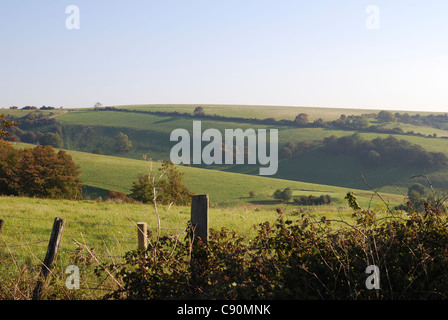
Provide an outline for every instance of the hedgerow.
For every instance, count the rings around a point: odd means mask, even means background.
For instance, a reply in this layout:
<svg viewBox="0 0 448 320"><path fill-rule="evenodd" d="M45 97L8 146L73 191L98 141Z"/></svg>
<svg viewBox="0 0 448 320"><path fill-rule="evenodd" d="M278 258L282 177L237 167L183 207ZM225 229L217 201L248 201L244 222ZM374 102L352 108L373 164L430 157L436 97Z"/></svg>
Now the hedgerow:
<svg viewBox="0 0 448 320"><path fill-rule="evenodd" d="M128 251L124 265L103 265L95 270L100 277L106 272L122 284L121 288L106 295L104 299L329 299L446 299L448 295L448 237L446 213L437 206L426 203L424 213L410 212L390 212L386 215L370 210L363 210L353 204L355 223L323 218L317 219L305 214L293 221L288 219L284 213L280 213L274 225L267 222L256 225L257 235L251 239L226 229L211 230L208 244L195 240L191 227L187 226L187 235L184 240L176 236L168 237L153 236L146 251ZM366 268L373 265L379 268L379 289L368 289ZM347 198L352 204L357 202L349 193Z"/></svg>

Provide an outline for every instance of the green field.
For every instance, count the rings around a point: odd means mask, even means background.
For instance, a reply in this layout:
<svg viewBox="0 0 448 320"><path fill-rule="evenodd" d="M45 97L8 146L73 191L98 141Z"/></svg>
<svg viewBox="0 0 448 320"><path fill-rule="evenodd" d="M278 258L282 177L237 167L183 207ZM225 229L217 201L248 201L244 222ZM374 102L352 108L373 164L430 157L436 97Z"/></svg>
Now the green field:
<svg viewBox="0 0 448 320"><path fill-rule="evenodd" d="M95 268L103 264L112 264L119 265L127 252L137 249L138 245L136 222L147 222L149 232L156 238L159 229L161 235L173 236L183 240L186 235L187 224L190 219L190 207L174 207L158 206L157 212L153 205L128 204L94 201L49 200L13 197L0 197L1 217L5 222L0 238L0 297L11 299L30 299L48 244L54 219L58 217L66 220L62 241L59 250L58 259L51 273L51 285L46 293L58 295L56 299L96 299L116 287L111 278L97 278L94 273ZM227 208L211 208L209 214L209 227L216 230L227 228L249 239L256 235L254 226L267 221L273 223L278 215L276 210L240 207L235 209ZM308 212L318 220L322 216L351 221L351 210L347 208L312 208L306 209L286 208L284 215L293 220L303 212ZM69 290L65 289L66 268L73 264L80 268L82 290ZM150 236L149 241L156 240ZM157 228L160 220L160 229Z"/></svg>
<svg viewBox="0 0 448 320"><path fill-rule="evenodd" d="M0 197L0 218L6 221L0 239L0 276L12 282L25 279L28 271L30 278L25 283L34 282L46 249L54 217L61 217L67 221L59 258L54 272L55 288L67 298L73 298L77 294L64 289L65 267L71 264L79 264L86 275L83 279L83 287L89 288L82 298L93 298L101 296L101 290L109 290L114 284L108 279L98 287L98 280L93 273L94 267L100 263L119 263L125 253L137 247L136 222L146 221L152 234L158 233L157 225L160 220L162 234L183 237L190 217L190 207L160 207L157 215L153 205L125 204L103 201L106 190L114 190L128 193L139 174L156 174L173 144L169 140L170 131L183 127L191 132L192 118L106 111L97 112L83 109L55 112L64 129L64 147L80 167L86 197L85 201L51 200L9 197ZM404 167L385 163L377 168L370 168L356 158L344 155L331 155L309 154L299 158L280 161L278 174L273 177L258 176L259 165L178 167L184 174L183 183L195 194L210 194L210 228L217 229L226 228L250 237L255 235L254 225L268 221L273 223L278 215L276 208L283 210L288 218L293 219L305 213L316 219L324 217L353 222L352 212L344 198L348 192L353 192L362 207L374 209L380 214L387 214L389 208L404 203L407 186L415 182L425 183L424 179L411 179L413 175L426 174L438 189L448 187L448 168L433 171L420 168L411 170ZM311 119L321 117L327 120L338 119L341 113L359 115L368 110L241 106L220 106L204 105L205 113L229 116L286 119L292 119L300 112L308 113ZM354 130L331 130L320 128L297 128L279 126L280 145L290 141L320 140L331 135L339 137L354 134ZM274 190L288 188L293 189L293 197L330 195L333 201L329 206L296 206L293 202L283 203L273 198ZM427 151L448 153L448 140L444 139L402 135L394 136L424 146ZM275 127L245 123L207 120L202 122L203 129L212 128L223 130L228 128L263 129ZM124 131L134 143L134 149L121 155L113 151L114 135ZM119 108L175 111L192 113L196 106L190 105L124 106ZM405 125L403 129L432 135L433 128ZM368 140L389 135L363 132L361 136ZM380 199L362 179L363 174L370 185L380 192ZM96 148L104 149L104 155L91 153ZM27 144L16 143L16 148L35 147ZM18 110L11 110L17 116L27 114ZM436 130L437 136L444 136L445 130ZM97 196L96 191L104 196L101 200L94 200ZM89 251L93 253L97 261L92 261ZM144 154L153 161L143 161ZM25 287L22 292L30 289Z"/></svg>
<svg viewBox="0 0 448 320"><path fill-rule="evenodd" d="M350 115L359 115L373 113L378 113L382 109L359 109L341 108L319 107L291 106L278 106L242 105L227 105L193 104L187 104L181 105L178 104L174 105L135 105L113 106L117 108L133 110L158 111L165 111L170 112L174 111L193 114L195 107L202 106L206 114L215 114L221 116L226 116L248 118L264 119L268 118L292 120L300 113L307 113L311 122L321 117L325 120L335 120L339 118L341 114ZM412 112L406 112L410 115L421 114L421 115L430 114L429 112ZM394 113L402 111L390 111Z"/></svg>
<svg viewBox="0 0 448 320"><path fill-rule="evenodd" d="M78 158L81 162L90 164L83 168L83 178L88 186L127 192L138 174L147 171L147 164L141 161L143 154L155 162L168 159L171 148L175 143L170 141L169 136L173 129L184 128L191 132L192 119L175 116L166 116L110 111L94 111L90 109L80 109L58 114L57 119L65 125L64 142L65 149L87 152ZM200 194L206 190L212 194L214 203L222 205L246 203L255 199L243 199L253 190L260 198L258 202L263 201L278 187L282 188L285 184L282 180L291 180L293 190L314 189L300 185L304 182L314 185L340 186L344 189L368 190L369 188L361 178L363 174L370 185L384 192L395 194L405 194L408 186L414 182L427 183L422 179L417 180L410 178L417 175L425 175L434 183L434 187L441 189L448 189L448 170L444 168L433 170L422 168L410 169L386 163L373 169L355 158L332 155L321 156L314 154L289 160L281 159L278 173L269 182L260 183L258 179L258 166L241 165L235 166L204 165L196 166L206 170L207 179L202 179L203 175L186 174L185 184ZM300 112L306 112L311 118L321 116L328 120L337 119L341 114L358 115L374 110L360 110L325 108L203 105L206 114L216 114L225 116L291 119ZM287 142L310 141L320 140L331 135L338 137L352 135L355 130L339 130L319 128L295 128L284 126L278 126L280 147ZM395 134L396 139L403 139L422 146L429 152L442 152L448 155L448 139L434 138ZM202 120L202 129L215 128L223 132L226 128L257 129L275 128L273 126L255 125L247 123L208 120ZM145 105L141 106L116 106L123 109L188 112L192 114L196 105ZM121 154L113 150L114 138L120 132L126 133L135 146L128 152ZM412 130L427 135L436 132L439 137L444 136L448 131L424 127L400 124L404 130ZM368 140L389 135L369 132L360 132L361 137ZM87 154L98 148L102 149L106 155L118 158L100 158ZM231 191L227 192L218 187L217 181L225 181ZM241 173L245 176L220 175L214 171L226 173ZM132 160L123 165L120 158L127 158ZM110 171L110 167L124 168ZM11 111L19 113L20 109Z"/></svg>
<svg viewBox="0 0 448 320"><path fill-rule="evenodd" d="M339 187L344 191L348 189L370 190L360 176L364 175L370 186L383 192L402 195L410 184L417 182L427 184L424 179L410 179L414 176L426 175L437 189L448 189L448 169L407 168L387 163L375 168L370 167L361 161L349 156L314 154L291 159L281 159L275 179L259 180L259 166L239 165L230 166L218 165L195 165L201 174L190 174L189 168L181 168L186 172L185 183L197 193L210 192L214 205L245 204L252 205L265 202L275 189L289 186L295 190L316 190L315 185L325 185ZM57 118L63 126L65 149L85 152L79 154L73 153L75 160L84 164L82 177L88 186L107 190L111 189L128 192L138 173L148 172L148 164L141 160L144 155L156 163L169 158L169 153L175 142L170 142L170 133L176 128L184 128L191 132L193 119L179 116L165 116L113 111L93 111L93 109L71 109L69 110L56 110ZM363 110L324 108L218 105L202 105L206 114L239 117L292 119L300 112L308 113L311 121L319 116L327 120L338 119L341 114L354 115L375 112L379 110ZM202 130L213 128L220 130L240 128L265 129L274 128L279 130L279 146L287 142L314 141L333 135L337 137L351 135L357 131L316 128L297 128L285 126L269 126L238 122L206 120L202 121ZM396 139L403 139L422 146L429 152L442 152L448 156L448 139L395 134ZM172 111L192 113L197 105L142 105L140 106L117 106L117 108L133 110ZM114 150L114 138L120 131L128 135L134 147L126 153L119 153ZM429 135L436 133L438 137L448 135L448 131L426 127L398 124L403 130L423 133ZM369 140L379 137L386 138L389 134L367 132L359 132L362 138ZM100 159L91 153L99 148L106 156ZM254 191L258 198L248 199L249 191ZM230 187L223 190L221 186L223 180ZM11 110L12 113L20 114L23 110ZM371 118L371 123L376 124L377 120ZM231 173L239 173L244 175L228 175ZM416 112L409 112L410 116Z"/></svg>
<svg viewBox="0 0 448 320"><path fill-rule="evenodd" d="M169 158L169 151L174 144L169 138L171 131L178 128L185 128L191 132L192 120L182 117L166 116L108 111L95 112L90 110L78 110L59 115L58 119L70 127L70 135L78 138L66 139L67 149L92 152L95 148L103 146L105 154L141 160L143 154L155 161ZM437 188L448 189L448 171L444 168L435 171L424 168L408 169L387 164L373 169L355 159L346 159L340 156L327 155L323 159L315 155L291 160L281 160L278 173L273 177L281 179L361 189L368 189L361 177L363 173L372 186L391 193L405 193L405 189L415 181L410 178L416 175L427 175ZM288 107L270 108L261 106L259 114L253 106L204 106L205 112L219 111L223 115L242 116L264 114L260 118L270 115L286 118L285 111L296 114L300 110L312 115L328 115L332 119L347 111L347 114L351 114L349 109L328 109L311 108L299 109ZM320 140L331 135L338 137L353 135L354 130L333 130L321 128L293 128L285 126L278 126L280 147L287 142L310 141ZM430 152L442 152L448 155L448 139L395 134L396 138L420 145ZM275 127L223 121L204 120L201 129L216 128L222 132L227 128L256 129L273 128ZM125 132L134 144L134 149L124 154L118 154L113 151L113 137L120 132ZM131 106L119 108L150 110L163 110L185 112L193 112L194 105L181 105L179 106ZM203 166L203 168L257 175L259 169L252 166ZM444 136L448 131L426 127L404 125L403 129L430 134L436 132L439 137ZM362 138L371 140L377 137L385 138L390 134L359 132ZM77 132L81 131L86 133L79 138ZM358 110L353 114L358 114L366 110ZM81 130L79 126L86 128Z"/></svg>
<svg viewBox="0 0 448 320"><path fill-rule="evenodd" d="M355 188L341 187L279 179L254 175L248 175L216 170L179 166L179 170L184 173L184 183L193 193L202 194L206 193L210 195L211 205L219 207L232 207L247 206L256 207L268 205L272 207L279 205L272 197L273 192L277 189L291 188L297 195L305 193L314 195L331 194L337 204L344 206L343 199L348 191L360 195L360 202L367 206L370 201L371 192ZM67 151L80 167L82 179L85 185L106 190L114 190L129 193L133 181L137 180L138 174L157 174L160 163L118 157L99 155L75 151ZM384 197L395 204L402 202L403 197L393 192L391 193L384 193ZM248 193L253 190L256 196L251 198ZM373 203L379 202L378 198L374 197ZM18 147L29 147L30 145L18 145Z"/></svg>
<svg viewBox="0 0 448 320"><path fill-rule="evenodd" d="M191 132L192 128L192 120L180 117L118 112L110 111L93 112L88 110L80 110L62 114L56 118L69 125L75 125L109 127L132 130L136 130L161 133L166 134L168 138L165 144L169 144L169 134L174 130L178 128L183 128ZM335 130L320 128L293 128L285 126L271 126L223 121L201 120L203 130L210 128L214 128L220 130L240 128L244 130L251 128L256 130L261 129L279 129L279 144L281 145L289 141L319 140L332 135L339 137L355 133L357 131L351 130ZM397 138L402 139L425 146L430 151L439 151L448 154L448 140L414 136L393 134ZM399 124L407 131L419 132L426 135L436 133L440 137L448 135L448 131L426 127ZM367 139L373 139L377 137L386 137L390 134L362 132L360 134ZM270 110L270 115L277 114L277 111ZM314 108L310 113L320 114ZM330 114L342 114L334 111Z"/></svg>
<svg viewBox="0 0 448 320"><path fill-rule="evenodd" d="M294 196L306 193L315 195L330 194L334 197L334 206L345 205L342 200L347 192L352 191L360 195L372 193L360 175L364 175L369 185L383 193L388 200L395 204L402 203L407 186L415 182L426 182L410 178L422 174L429 177L436 188L448 189L448 170L444 168L433 171L422 168L411 170L400 166L385 164L376 168L366 167L364 163L348 156L314 154L290 160L280 160L278 173L273 177L259 177L258 172L259 166L240 165L236 166L221 166L179 167L185 174L184 183L194 193L209 193L212 205L218 207L237 207L241 206L254 207L279 205L271 197L276 189L290 187L294 192ZM66 128L65 147L81 167L82 178L86 186L103 190L112 190L128 192L139 173L149 173L151 163L156 173L161 160L169 158L169 150L175 144L169 141L169 135L173 129L184 128L191 131L192 119L181 117L106 111L97 112L90 109L73 109L71 110L55 110L56 117ZM358 115L376 111L346 109L324 108L249 106L202 105L207 114L240 117L292 119L300 112L308 113L310 120L320 117L329 120L338 119L341 114ZM320 140L331 135L339 137L354 134L354 130L332 130L320 128L295 128L279 126L279 143ZM448 139L400 135L394 136L422 146L428 151L448 153ZM274 128L273 126L255 125L247 123L206 120L202 122L202 129L215 128L221 131L227 128L256 129ZM197 105L144 105L140 106L116 106L122 108L141 110L192 112ZM114 135L122 131L129 135L135 146L130 152L120 154L112 151ZM388 134L361 132L362 137L369 140L379 137L387 137ZM403 125L404 130L422 130L427 134L431 134L432 128ZM91 154L94 148L103 147L106 155ZM19 110L7 110L17 115L30 112ZM367 205L371 198L361 196L362 203ZM150 163L142 160L143 154L154 161ZM443 136L445 130L437 130L437 136ZM249 197L250 190L255 193L255 197Z"/></svg>

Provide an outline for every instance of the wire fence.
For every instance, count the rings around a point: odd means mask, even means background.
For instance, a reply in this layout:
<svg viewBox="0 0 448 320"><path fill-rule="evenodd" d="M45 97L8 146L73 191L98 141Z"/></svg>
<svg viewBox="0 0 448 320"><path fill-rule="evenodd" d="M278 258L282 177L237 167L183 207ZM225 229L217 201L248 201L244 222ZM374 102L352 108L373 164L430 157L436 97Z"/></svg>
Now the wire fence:
<svg viewBox="0 0 448 320"><path fill-rule="evenodd" d="M100 279L94 275L95 266L103 265L119 265L125 262L125 254L130 251L138 249L138 233L137 224L130 220L127 224L113 223L99 223L66 219L62 240L59 247L58 258L55 271L62 279L66 278L65 269L71 265L77 265L84 273L82 280L82 289L100 292L106 292L117 288L110 279ZM25 265L36 270L41 268L49 245L54 219L30 217L18 214L0 215L0 219L4 222L0 230L0 283L2 274L11 274L11 270L15 269L19 274L21 269ZM169 235L179 236L185 232L185 228L161 228L160 232ZM154 226L148 228L148 233L156 233L159 229ZM62 282L56 286L64 287L66 285Z"/></svg>
<svg viewBox="0 0 448 320"><path fill-rule="evenodd" d="M116 271L126 262L125 257L126 253L142 248L142 231L137 223L130 219L118 221L121 223L110 223L106 221L102 223L90 222L90 217L77 216L65 220L62 235L62 241L58 243L57 259L51 274L59 276L51 278L67 279L66 269L70 266L77 266L82 274L82 289L94 292L103 292L117 289L117 284L111 276L96 273L94 268L104 265L112 266ZM11 274L11 270L15 270L19 277L22 271L22 265L39 271L45 264L46 255L51 246L51 241L55 219L28 216L20 211L16 214L4 214L0 212L0 281ZM190 223L194 226L195 237L208 238L209 229L208 224L209 216L208 195L193 196L191 211ZM185 225L178 227L163 227L154 221L152 225L146 225L147 234L143 239L150 241L159 235L176 237L178 239L187 236L187 230ZM53 286L65 287L64 281L60 281ZM249 235L255 230L248 230L247 234L239 232L239 236Z"/></svg>

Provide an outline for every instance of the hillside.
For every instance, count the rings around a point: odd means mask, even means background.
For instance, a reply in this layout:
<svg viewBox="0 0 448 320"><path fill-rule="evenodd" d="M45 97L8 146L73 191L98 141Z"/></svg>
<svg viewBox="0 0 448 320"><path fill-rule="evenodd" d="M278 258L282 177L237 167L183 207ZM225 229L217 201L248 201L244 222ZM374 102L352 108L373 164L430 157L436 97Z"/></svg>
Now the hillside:
<svg viewBox="0 0 448 320"><path fill-rule="evenodd" d="M191 132L193 120L201 120L202 130L214 128L222 132L226 129L279 129L279 148L290 142L296 143L302 141L318 141L331 136L339 137L350 136L357 132L364 139L370 140L391 136L422 147L429 152L440 152L448 156L448 130L444 130L448 122L443 114L403 112L395 114L411 119L406 123L398 121L383 123L377 118L379 110L360 110L325 108L203 105L205 117L194 117L195 105L148 105L146 106L117 106L116 108L84 109L57 110L52 116L58 123L51 125L40 125L26 130L36 132L55 132L61 135L62 141L61 147L65 149L130 159L139 164L134 168L140 168L143 155L155 162L168 159L170 150L175 143L170 141L170 133L177 128L183 128ZM416 182L428 185L425 179L411 178L418 175L426 175L433 183L435 188L448 189L448 169L444 167L433 168L424 166L408 168L398 163L385 162L378 166L373 167L361 160L350 155L332 154L322 154L315 152L310 154L292 158L280 158L278 172L270 178L364 190L370 190L361 177L363 174L369 185L383 192L405 194L408 186ZM194 165L206 170L208 179L216 182L215 171L245 174L246 183L235 183L234 194L225 195L226 199L238 198L243 194L247 195L250 190L258 192L257 181L251 179L258 175L258 166L240 165ZM314 125L314 121L320 118L326 123L333 123L343 117L356 120L364 117L366 127L360 129L354 126ZM118 152L115 148L116 136L121 132L125 133L132 143L132 148L125 152ZM290 125L298 113L306 113L308 117L308 124L303 126ZM128 187L90 180L93 187L124 189ZM139 170L133 169L132 178L118 178L117 181L124 181L129 186ZM11 112L22 117L32 111L12 110ZM108 160L95 165L98 173ZM126 166L134 167L131 160ZM218 202L227 200L218 197Z"/></svg>
<svg viewBox="0 0 448 320"><path fill-rule="evenodd" d="M354 188L348 188L278 179L253 175L249 175L198 168L179 166L179 170L185 174L183 182L195 194L209 193L212 206L236 206L245 205L254 207L264 205L279 206L278 201L273 200L272 195L275 190L289 187L293 190L294 196L311 194L315 195L328 194L334 198L336 206L347 207L343 199L347 192L353 192L359 196L359 200L362 205L367 207L372 199L372 207L382 201L376 196L371 199L374 192L368 192ZM133 181L137 180L138 174L157 174L160 163L119 157L100 155L69 150L68 152L79 166L82 173L81 178L87 188L88 193L96 190L100 195L105 196L105 191L112 190L129 193ZM403 199L401 195L381 193L384 199L394 204L401 203ZM33 146L24 144L16 144L20 148ZM251 190L256 194L253 198L248 195Z"/></svg>

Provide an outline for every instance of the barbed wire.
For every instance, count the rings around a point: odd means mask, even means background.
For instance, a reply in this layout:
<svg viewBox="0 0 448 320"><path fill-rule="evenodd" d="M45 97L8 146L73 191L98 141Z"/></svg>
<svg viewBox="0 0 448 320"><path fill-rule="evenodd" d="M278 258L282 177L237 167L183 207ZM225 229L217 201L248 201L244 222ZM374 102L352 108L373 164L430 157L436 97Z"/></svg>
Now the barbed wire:
<svg viewBox="0 0 448 320"><path fill-rule="evenodd" d="M129 244L137 247L137 233L131 236L128 231L115 234L107 234L91 232L84 232L70 229L70 225L78 224L99 227L114 227L127 228L126 230L135 229L137 224L129 225L104 223L94 223L82 221L66 220L66 226L64 236L66 245L59 247L60 253L74 254L80 255L87 257L93 254L78 250L80 246L71 249L67 241L70 242L67 238L75 241L81 239L90 247L100 248L99 252L93 252L94 255L100 258L113 259L124 259L126 251L121 255L106 253L109 251L107 242L114 242L121 245L121 252L126 250L122 248L129 248ZM13 224L5 223L2 236L7 236L14 239L16 235L30 235L34 236L43 235L49 238L52 230L51 228L38 227L29 225L23 226L16 223ZM34 241L30 239L25 243L19 243L9 244L5 242L5 237L2 238L4 245L0 245L2 249L16 248L29 246L40 247L44 252L47 247L40 244L48 243L48 239L44 240ZM53 222L55 219L28 217L21 215L2 215L1 218L6 219L37 221ZM186 228L148 227L148 232L157 231L174 231L179 235L186 232ZM99 242L103 245L98 246ZM115 248L114 251L120 251ZM23 229L23 232L19 232Z"/></svg>
<svg viewBox="0 0 448 320"><path fill-rule="evenodd" d="M100 223L89 222L81 221L69 220L65 219L66 221L66 225L73 223L93 225L94 226L103 226L120 227L131 228L135 228L135 224L131 225L116 224ZM3 218L9 218L18 219L31 220L50 221L54 222L54 219L43 218L39 218L27 217L15 215L2 215ZM162 227L159 229L164 230L174 230L176 231L183 230L185 229L179 228L170 228ZM148 226L148 230L151 229L156 230L159 228L155 226L154 227ZM25 228L30 228L28 227L22 227Z"/></svg>
<svg viewBox="0 0 448 320"><path fill-rule="evenodd" d="M21 244L4 245L2 245L4 246L0 245L0 248L10 248L14 247L29 246L33 246L37 244L46 242L48 241L39 241L37 242Z"/></svg>

